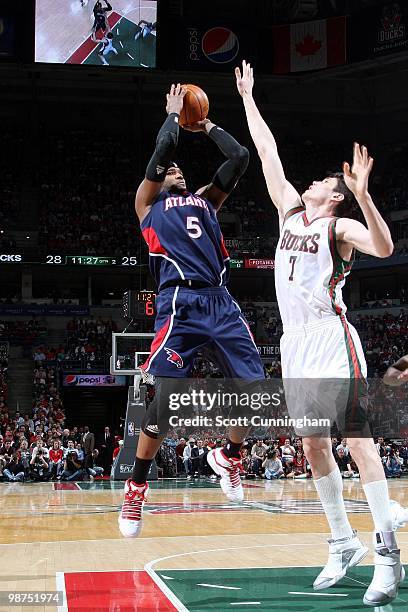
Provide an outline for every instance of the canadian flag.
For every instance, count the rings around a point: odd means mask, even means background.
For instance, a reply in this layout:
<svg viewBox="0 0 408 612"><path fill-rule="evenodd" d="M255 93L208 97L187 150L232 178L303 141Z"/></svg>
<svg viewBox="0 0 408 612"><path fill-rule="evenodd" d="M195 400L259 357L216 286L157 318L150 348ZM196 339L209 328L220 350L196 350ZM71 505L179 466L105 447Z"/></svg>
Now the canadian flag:
<svg viewBox="0 0 408 612"><path fill-rule="evenodd" d="M278 74L314 70L344 64L346 60L346 17L338 17L328 19L273 27L273 47L274 51L273 72Z"/></svg>

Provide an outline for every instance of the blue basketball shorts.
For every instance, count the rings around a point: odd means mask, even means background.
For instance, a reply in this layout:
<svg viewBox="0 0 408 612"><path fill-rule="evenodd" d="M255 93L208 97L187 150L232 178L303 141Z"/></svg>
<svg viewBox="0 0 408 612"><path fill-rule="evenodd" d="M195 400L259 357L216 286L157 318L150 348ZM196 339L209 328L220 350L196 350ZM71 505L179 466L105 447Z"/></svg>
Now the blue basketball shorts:
<svg viewBox="0 0 408 612"><path fill-rule="evenodd" d="M200 351L209 352L217 362L225 377L252 380L264 379L264 372L262 362L248 324L239 307L225 287L214 287L196 290L180 287L170 287L160 292L156 300L157 315L155 322L155 335L151 347L151 352L142 369L156 376L169 377L189 377L195 358Z"/></svg>

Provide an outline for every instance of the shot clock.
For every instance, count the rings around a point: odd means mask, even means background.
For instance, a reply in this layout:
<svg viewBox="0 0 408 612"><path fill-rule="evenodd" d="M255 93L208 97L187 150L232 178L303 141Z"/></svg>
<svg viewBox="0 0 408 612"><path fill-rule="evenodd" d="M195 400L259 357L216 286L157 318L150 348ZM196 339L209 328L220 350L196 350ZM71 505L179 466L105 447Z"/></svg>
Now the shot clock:
<svg viewBox="0 0 408 612"><path fill-rule="evenodd" d="M154 319L156 312L155 305L156 293L149 291L144 291L128 290L123 295L123 316L126 321L144 320L149 319Z"/></svg>

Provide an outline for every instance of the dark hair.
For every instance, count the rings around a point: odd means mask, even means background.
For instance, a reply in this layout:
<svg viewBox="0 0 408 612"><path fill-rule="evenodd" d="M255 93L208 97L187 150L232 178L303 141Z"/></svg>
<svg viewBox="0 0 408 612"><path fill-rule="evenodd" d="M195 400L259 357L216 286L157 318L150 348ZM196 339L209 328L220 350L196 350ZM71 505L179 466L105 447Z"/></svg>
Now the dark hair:
<svg viewBox="0 0 408 612"><path fill-rule="evenodd" d="M109 39L113 39L113 35L112 32L110 32L107 34L107 38Z"/></svg>
<svg viewBox="0 0 408 612"><path fill-rule="evenodd" d="M329 178L337 178L337 186L336 191L344 196L343 200L339 202L335 210L336 217L355 217L358 209L358 206L356 201L354 195L347 186L344 180L344 174L341 172L335 172L327 174Z"/></svg>

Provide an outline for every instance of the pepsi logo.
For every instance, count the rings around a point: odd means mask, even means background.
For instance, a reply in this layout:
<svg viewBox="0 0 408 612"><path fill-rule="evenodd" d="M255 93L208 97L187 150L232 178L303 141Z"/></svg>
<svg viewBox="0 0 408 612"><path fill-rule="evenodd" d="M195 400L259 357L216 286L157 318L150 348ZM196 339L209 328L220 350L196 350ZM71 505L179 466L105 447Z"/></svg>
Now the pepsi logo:
<svg viewBox="0 0 408 612"><path fill-rule="evenodd" d="M207 59L215 63L222 64L233 61L237 55L239 50L239 41L235 33L228 29L223 27L215 27L204 33L202 40L202 50Z"/></svg>
<svg viewBox="0 0 408 612"><path fill-rule="evenodd" d="M68 386L73 386L77 384L77 376L75 375L66 375L65 380L65 384Z"/></svg>

